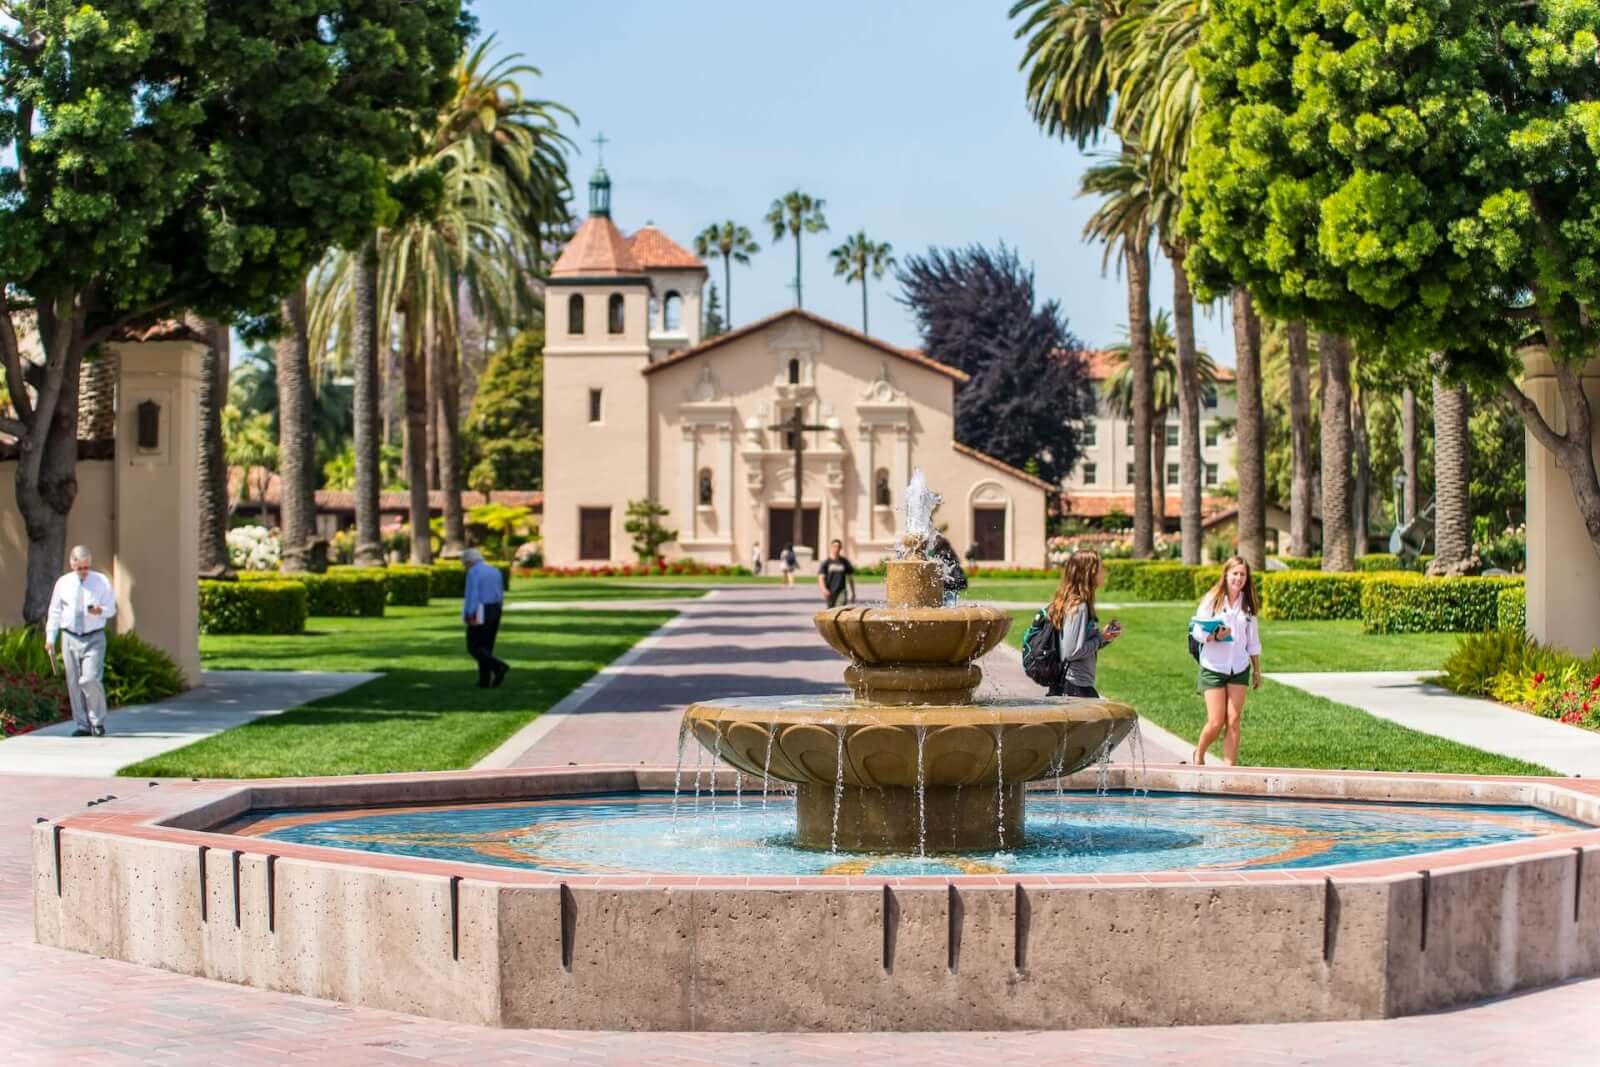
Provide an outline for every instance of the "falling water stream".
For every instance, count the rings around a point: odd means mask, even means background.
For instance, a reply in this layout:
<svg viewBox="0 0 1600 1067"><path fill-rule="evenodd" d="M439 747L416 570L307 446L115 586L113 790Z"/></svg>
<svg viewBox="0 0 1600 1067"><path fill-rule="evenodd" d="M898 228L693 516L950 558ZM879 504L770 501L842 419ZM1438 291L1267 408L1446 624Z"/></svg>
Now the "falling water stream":
<svg viewBox="0 0 1600 1067"><path fill-rule="evenodd" d="M763 811L767 810L769 793L771 760L776 736L780 727L775 723L769 726L763 768L762 791L762 807Z"/></svg>

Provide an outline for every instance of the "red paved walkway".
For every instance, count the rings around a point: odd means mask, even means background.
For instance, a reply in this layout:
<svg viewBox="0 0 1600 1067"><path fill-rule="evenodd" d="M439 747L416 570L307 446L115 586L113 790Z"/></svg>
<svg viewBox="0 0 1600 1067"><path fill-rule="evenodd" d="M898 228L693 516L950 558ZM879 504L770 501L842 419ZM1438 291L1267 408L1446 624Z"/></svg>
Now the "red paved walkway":
<svg viewBox="0 0 1600 1067"><path fill-rule="evenodd" d="M143 781L0 776L0 1063L78 1065L156 1063L252 1065L294 1063L368 1064L629 1063L805 1065L854 1060L961 1065L977 1062L1118 1064L1327 1064L1376 1065L1579 1064L1596 1062L1595 1042L1600 1039L1600 980L1585 981L1441 1015L1375 1022L1053 1033L808 1035L582 1033L477 1029L186 977L40 947L32 941L28 828L36 815L57 816L80 810L89 799L147 788ZM670 709L714 686L751 686L743 692L800 691L837 684L837 659L828 663L797 639L811 600L764 591L710 602L679 623L686 646L659 642L662 652L616 694L610 715L578 714L549 734L542 762L574 757L600 745L613 754L620 737L653 762L670 758L676 727Z"/></svg>

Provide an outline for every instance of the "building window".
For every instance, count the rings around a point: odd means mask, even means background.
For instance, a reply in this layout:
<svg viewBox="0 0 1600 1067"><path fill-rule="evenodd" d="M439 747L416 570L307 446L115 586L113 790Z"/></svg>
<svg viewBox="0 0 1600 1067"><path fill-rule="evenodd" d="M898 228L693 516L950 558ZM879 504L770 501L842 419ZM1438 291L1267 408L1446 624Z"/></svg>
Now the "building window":
<svg viewBox="0 0 1600 1067"><path fill-rule="evenodd" d="M1213 423L1209 423L1206 427L1205 432L1205 443L1206 447L1217 447L1219 443L1219 430L1217 424Z"/></svg>
<svg viewBox="0 0 1600 1067"><path fill-rule="evenodd" d="M1179 428L1176 424L1168 423L1164 426L1166 448L1176 448L1179 444Z"/></svg>
<svg viewBox="0 0 1600 1067"><path fill-rule="evenodd" d="M608 303L608 332L612 334L621 334L625 332L624 297L620 294L611 294Z"/></svg>
<svg viewBox="0 0 1600 1067"><path fill-rule="evenodd" d="M568 330L570 335L582 335L584 331L584 297L580 294L574 294L569 297L568 304Z"/></svg>
<svg viewBox="0 0 1600 1067"><path fill-rule="evenodd" d="M678 332L681 328L683 298L677 291L669 291L664 298L663 309L663 322L664 330L670 332Z"/></svg>
<svg viewBox="0 0 1600 1067"><path fill-rule="evenodd" d="M602 389L589 389L589 423L598 423L602 421Z"/></svg>
<svg viewBox="0 0 1600 1067"><path fill-rule="evenodd" d="M1082 465L1082 476L1083 484L1088 485L1095 485L1097 482L1097 463L1089 462Z"/></svg>
<svg viewBox="0 0 1600 1067"><path fill-rule="evenodd" d="M1166 466L1166 485L1177 485L1180 478L1180 471L1179 464L1175 463L1168 463Z"/></svg>
<svg viewBox="0 0 1600 1067"><path fill-rule="evenodd" d="M878 468L875 474L874 483L874 504L878 507L888 508L892 506L892 493L890 483L889 471L885 468Z"/></svg>
<svg viewBox="0 0 1600 1067"><path fill-rule="evenodd" d="M1133 485L1135 481L1135 473L1134 464L1130 462L1131 463L1126 464L1126 484Z"/></svg>
<svg viewBox="0 0 1600 1067"><path fill-rule="evenodd" d="M1091 420L1084 424L1083 429L1082 448L1093 448L1097 446L1097 434L1098 422Z"/></svg>
<svg viewBox="0 0 1600 1067"><path fill-rule="evenodd" d="M709 507L713 506L714 486L712 471L708 468L701 468L698 477L697 499L699 507Z"/></svg>
<svg viewBox="0 0 1600 1067"><path fill-rule="evenodd" d="M1218 404L1218 397L1217 392L1214 386L1207 386L1203 394L1204 400L1204 407L1207 409L1215 409Z"/></svg>
<svg viewBox="0 0 1600 1067"><path fill-rule="evenodd" d="M1219 468L1217 464L1208 462L1205 466L1205 485L1212 487L1218 485L1219 475Z"/></svg>
<svg viewBox="0 0 1600 1067"><path fill-rule="evenodd" d="M788 362L788 383L792 385L796 385L800 384L800 360L792 358Z"/></svg>
<svg viewBox="0 0 1600 1067"><path fill-rule="evenodd" d="M659 323L660 303L656 297L652 295L648 301L648 325L651 330L659 329Z"/></svg>
<svg viewBox="0 0 1600 1067"><path fill-rule="evenodd" d="M1134 426L1131 420L1125 424L1125 444L1130 447L1134 445Z"/></svg>

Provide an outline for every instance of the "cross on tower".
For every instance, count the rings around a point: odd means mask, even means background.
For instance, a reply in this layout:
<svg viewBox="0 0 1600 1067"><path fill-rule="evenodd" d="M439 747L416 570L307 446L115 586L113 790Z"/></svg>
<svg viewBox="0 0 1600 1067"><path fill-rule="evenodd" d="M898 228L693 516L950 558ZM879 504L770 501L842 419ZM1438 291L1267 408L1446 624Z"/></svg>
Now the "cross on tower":
<svg viewBox="0 0 1600 1067"><path fill-rule="evenodd" d="M601 131L592 141L597 145L598 153L597 164L603 167L603 157L604 145L610 142Z"/></svg>
<svg viewBox="0 0 1600 1067"><path fill-rule="evenodd" d="M794 464L794 499L792 543L796 546L803 544L803 518L802 497L804 433L823 431L830 428L825 425L804 424L800 406L792 408L790 418L767 428L771 431L787 433L792 441ZM820 556L821 528L817 549Z"/></svg>

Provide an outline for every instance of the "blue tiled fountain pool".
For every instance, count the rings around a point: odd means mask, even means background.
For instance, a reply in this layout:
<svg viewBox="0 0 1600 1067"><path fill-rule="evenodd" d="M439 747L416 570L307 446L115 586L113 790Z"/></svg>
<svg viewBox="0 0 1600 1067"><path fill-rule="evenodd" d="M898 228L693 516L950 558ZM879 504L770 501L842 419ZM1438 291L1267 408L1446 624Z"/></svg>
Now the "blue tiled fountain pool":
<svg viewBox="0 0 1600 1067"><path fill-rule="evenodd" d="M814 851L793 846L794 805L787 797L640 794L558 798L526 802L355 810L285 810L257 812L227 830L235 833L303 844L530 869L559 874L804 875L838 874L927 875L1001 873L1101 874L1320 867L1501 843L1574 830L1582 825L1534 808L1241 798L1180 794L1043 792L1029 795L1025 846L988 854L872 855Z"/></svg>

